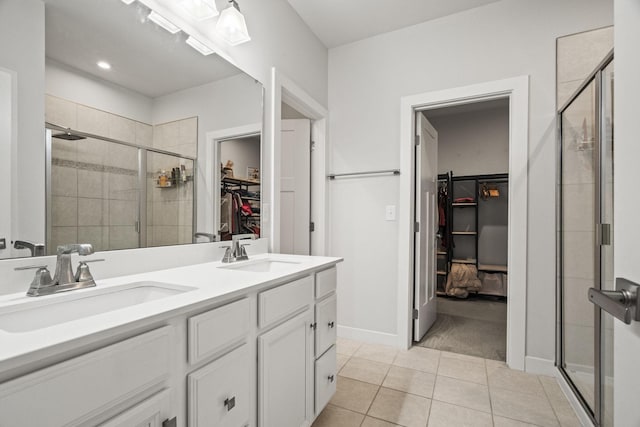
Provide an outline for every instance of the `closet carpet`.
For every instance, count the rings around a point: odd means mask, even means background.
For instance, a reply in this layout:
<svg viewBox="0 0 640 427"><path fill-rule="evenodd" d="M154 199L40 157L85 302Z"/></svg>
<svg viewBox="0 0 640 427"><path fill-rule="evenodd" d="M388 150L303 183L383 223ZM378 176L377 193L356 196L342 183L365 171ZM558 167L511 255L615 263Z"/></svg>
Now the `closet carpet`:
<svg viewBox="0 0 640 427"><path fill-rule="evenodd" d="M438 297L437 307L438 311L437 318L434 324L418 345L429 348L502 361L506 361L506 333L507 305L505 300L492 297L476 296L471 296L467 299L459 299L444 297Z"/></svg>

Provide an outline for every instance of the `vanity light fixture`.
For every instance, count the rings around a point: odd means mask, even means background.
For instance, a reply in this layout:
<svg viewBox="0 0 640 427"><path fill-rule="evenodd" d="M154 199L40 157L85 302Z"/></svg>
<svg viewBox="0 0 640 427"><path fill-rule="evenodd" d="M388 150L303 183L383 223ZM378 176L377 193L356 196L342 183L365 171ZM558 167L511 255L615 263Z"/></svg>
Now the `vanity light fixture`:
<svg viewBox="0 0 640 427"><path fill-rule="evenodd" d="M98 67L104 70L109 70L111 69L111 65L108 62L104 61L98 61L97 64Z"/></svg>
<svg viewBox="0 0 640 427"><path fill-rule="evenodd" d="M233 0L228 1L231 5L222 11L217 23L216 30L225 41L232 46L234 46L251 40L249 35L244 17L240 11L237 2Z"/></svg>
<svg viewBox="0 0 640 427"><path fill-rule="evenodd" d="M210 48L200 41L192 36L189 36L186 41L186 43L203 55L207 56L214 53L214 50Z"/></svg>
<svg viewBox="0 0 640 427"><path fill-rule="evenodd" d="M178 33L181 29L177 26L161 15L154 11L150 11L152 12L148 15L148 19L150 20L172 34Z"/></svg>
<svg viewBox="0 0 640 427"><path fill-rule="evenodd" d="M199 21L205 20L219 15L219 12L215 4L214 0L179 0L179 4L195 19Z"/></svg>

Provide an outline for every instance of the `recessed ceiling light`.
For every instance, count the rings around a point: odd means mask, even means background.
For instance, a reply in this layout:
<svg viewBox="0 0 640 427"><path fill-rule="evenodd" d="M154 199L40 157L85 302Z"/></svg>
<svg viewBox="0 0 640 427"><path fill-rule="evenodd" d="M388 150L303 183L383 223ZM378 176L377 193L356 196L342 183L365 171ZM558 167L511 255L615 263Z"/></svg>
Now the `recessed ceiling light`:
<svg viewBox="0 0 640 427"><path fill-rule="evenodd" d="M186 40L186 43L196 50L201 53L201 54L206 56L211 54L214 53L214 50L210 48L200 41L195 38L191 36Z"/></svg>
<svg viewBox="0 0 640 427"><path fill-rule="evenodd" d="M109 70L111 69L111 65L108 62L104 61L98 61L97 64L97 66L104 70Z"/></svg>
<svg viewBox="0 0 640 427"><path fill-rule="evenodd" d="M161 15L154 11L152 11L148 16L149 19L172 34L175 34L180 31L180 28Z"/></svg>
<svg viewBox="0 0 640 427"><path fill-rule="evenodd" d="M121 1L127 5L133 4L132 3L136 0L123 0Z"/></svg>

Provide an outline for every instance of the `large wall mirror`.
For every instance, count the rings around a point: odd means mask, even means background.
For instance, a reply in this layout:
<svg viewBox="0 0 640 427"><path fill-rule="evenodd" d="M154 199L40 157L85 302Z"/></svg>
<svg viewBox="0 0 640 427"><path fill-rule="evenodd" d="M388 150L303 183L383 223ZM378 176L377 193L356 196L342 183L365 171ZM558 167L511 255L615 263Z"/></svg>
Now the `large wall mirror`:
<svg viewBox="0 0 640 427"><path fill-rule="evenodd" d="M11 122L11 134L0 134L0 142L12 156L0 161L0 168L12 170L10 182L0 183L0 190L11 207L0 211L0 239L5 238L5 249L0 242L0 259L54 254L58 245L79 242L92 244L97 251L193 243L230 238L230 234L260 233L260 155L263 85L215 54L204 55L185 42L189 36L182 32L171 33L149 17L150 11L142 2L114 0L4 0L0 6L0 39L0 70L3 75L1 120ZM209 134L250 125L259 125L258 133L225 142L226 151L206 149ZM26 137L27 122L39 126L40 138ZM222 225L223 213L227 228Z"/></svg>

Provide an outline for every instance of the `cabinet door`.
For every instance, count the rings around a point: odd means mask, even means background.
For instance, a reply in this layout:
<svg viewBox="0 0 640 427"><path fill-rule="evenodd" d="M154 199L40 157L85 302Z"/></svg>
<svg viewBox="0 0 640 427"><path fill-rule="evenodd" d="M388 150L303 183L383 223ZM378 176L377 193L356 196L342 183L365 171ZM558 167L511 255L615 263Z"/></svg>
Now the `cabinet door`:
<svg viewBox="0 0 640 427"><path fill-rule="evenodd" d="M316 304L316 339L315 356L319 357L336 342L337 316L337 299L335 293L332 296Z"/></svg>
<svg viewBox="0 0 640 427"><path fill-rule="evenodd" d="M313 367L312 363L313 331L312 327L313 313L310 309L268 332L258 337L259 357L259 392L258 396L259 416L259 426L264 427L293 427L308 426L312 417L313 395Z"/></svg>
<svg viewBox="0 0 640 427"><path fill-rule="evenodd" d="M249 352L248 346L245 344L237 349L194 372L188 376L189 407L188 422L189 427L206 427L210 426L223 427L239 427L248 425L251 408L250 396L251 392L251 384L256 382L250 380L250 372L248 368L252 359Z"/></svg>
<svg viewBox="0 0 640 427"><path fill-rule="evenodd" d="M329 350L324 353L315 363L315 412L317 416L322 411L336 392L337 372L336 366L337 362L336 347L332 346Z"/></svg>
<svg viewBox="0 0 640 427"><path fill-rule="evenodd" d="M100 425L100 427L161 427L164 420L170 418L169 410L171 406L169 390L164 390L160 392L105 423Z"/></svg>

